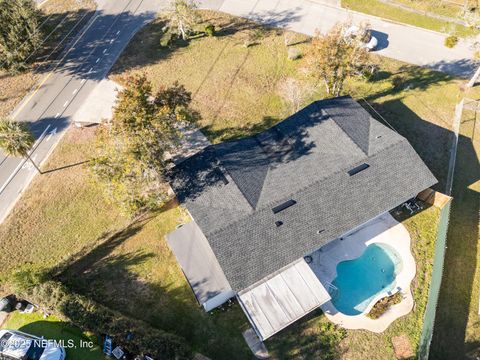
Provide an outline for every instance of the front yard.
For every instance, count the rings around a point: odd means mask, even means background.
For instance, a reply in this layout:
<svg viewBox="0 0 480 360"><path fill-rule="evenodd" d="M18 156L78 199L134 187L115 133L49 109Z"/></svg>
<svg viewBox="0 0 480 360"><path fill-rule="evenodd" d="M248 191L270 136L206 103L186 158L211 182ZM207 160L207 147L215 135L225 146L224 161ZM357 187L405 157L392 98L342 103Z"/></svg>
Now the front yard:
<svg viewBox="0 0 480 360"><path fill-rule="evenodd" d="M10 272L19 266L49 268L56 266L62 270L60 278L70 288L127 315L144 320L152 325L185 337L194 349L214 359L246 359L252 357L240 333L248 326L247 320L237 305L208 314L200 309L163 237L187 216L173 201L161 211L133 224L102 198L102 193L89 181L87 170L80 164L36 177L11 214L0 227L0 235L4 248L0 255L0 275L6 281ZM282 100L279 90L287 77L295 77L309 90L302 103L325 97L323 86L315 86L314 79L304 75L302 60L288 60L283 31L259 28L242 20L213 12L203 12L203 16L219 28L218 36L193 39L189 45L175 46L170 49L159 48L160 29L163 25L160 19L148 26L136 36L112 72L112 77L121 83L128 73L145 73L156 87L170 84L177 80L193 93L193 105L202 115L201 127L211 142L217 142L261 131L292 113L292 108ZM387 119L390 124L409 140L440 181L438 190L444 190L451 138L450 125L459 93L457 81L445 75L383 58L375 58L381 69L372 80L358 79L348 82L347 91L377 117L364 98ZM335 327L317 312L289 327L267 342L267 346L278 359L312 359L331 358L338 355L346 359L393 359L392 337L405 334L414 350L418 344L428 290L439 209L431 207L404 221L413 240L413 252L417 262L417 275L413 284L415 310L407 316L398 320L383 334L375 334L364 331L346 331ZM92 156L94 130L71 128L43 168L50 170L83 162ZM253 31L257 32L257 45L243 47L244 38ZM309 39L295 34L298 50L305 52ZM403 176L416 176L407 172Z"/></svg>

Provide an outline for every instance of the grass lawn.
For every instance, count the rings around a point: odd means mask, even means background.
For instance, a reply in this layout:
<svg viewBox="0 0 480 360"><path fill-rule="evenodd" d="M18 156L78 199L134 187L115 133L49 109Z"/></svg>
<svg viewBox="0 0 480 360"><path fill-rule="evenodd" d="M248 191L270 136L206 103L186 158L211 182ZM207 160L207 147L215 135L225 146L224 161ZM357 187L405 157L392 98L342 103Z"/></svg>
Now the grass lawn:
<svg viewBox="0 0 480 360"><path fill-rule="evenodd" d="M71 340L76 346L71 348L65 346L68 360L101 360L105 359L97 342L96 338L82 332L80 329L66 323L52 316L44 318L42 314L38 312L30 314L23 314L19 312L14 312L9 315L2 328L6 329L19 330L37 336L42 336L50 340L63 340L65 345ZM83 347L80 346L80 341L89 342L93 342L93 348Z"/></svg>
<svg viewBox="0 0 480 360"><path fill-rule="evenodd" d="M37 177L23 195L13 212L0 227L0 239L5 248L0 254L0 276L23 264L48 267L61 263L64 271L61 277L67 285L83 294L124 313L144 320L155 326L185 337L193 348L215 359L246 359L252 358L240 333L247 325L247 319L236 305L224 311L206 315L199 307L163 237L185 218L186 214L173 202L162 211L132 225L107 202L89 180L86 169L81 166L73 166ZM305 104L325 96L323 86L315 87L312 79L304 75L302 60L288 61L283 33L275 30L252 30L252 25L242 20L211 12L202 15L220 29L218 37L193 39L190 44L166 49L159 49L161 21L157 21L148 26L135 37L112 72L114 80L122 82L127 74L145 72L157 88L177 80L193 93L194 107L202 113L201 128L213 143L260 131L279 121L292 112L279 95L280 84L288 77L295 77L310 90L304 100ZM443 191L451 139L450 126L459 93L457 81L443 74L386 59L376 58L382 70L370 81L357 79L349 82L345 90L371 110L361 98L366 98L400 133L408 138L439 179L439 189ZM327 349L338 346L344 358L392 358L391 336L406 334L415 349L418 341L427 293L438 210L430 208L404 221L412 236L418 269L414 283L415 311L394 323L384 334L378 335L360 331L344 331L332 326L317 312L275 336L267 345L278 359L317 359L328 355ZM84 161L92 155L93 128L77 129L71 128L43 168L52 169ZM259 31L260 38L257 45L246 48L241 44L249 31ZM304 37L297 34L297 47L303 52L308 45Z"/></svg>
<svg viewBox="0 0 480 360"><path fill-rule="evenodd" d="M467 37L477 35L478 31L468 27L459 24L447 22L443 20L416 13L411 11L387 4L378 0L341 0L342 7L372 15L399 22L436 31L446 33L451 33L461 37ZM457 15L451 6L441 11L442 7L427 5L427 2L415 1L397 1L418 10L435 12L445 16L456 17Z"/></svg>
<svg viewBox="0 0 480 360"><path fill-rule="evenodd" d="M94 0L49 0L41 7L42 15L41 23L45 41L41 49L34 53L30 61L34 60L26 71L16 74L12 74L0 69L0 116L7 116L40 79L44 74L44 69L48 69L47 65L55 59L59 52L66 44L71 36L77 34L94 10L95 6ZM78 21L81 21L68 38L61 42ZM47 58L52 52L52 56Z"/></svg>

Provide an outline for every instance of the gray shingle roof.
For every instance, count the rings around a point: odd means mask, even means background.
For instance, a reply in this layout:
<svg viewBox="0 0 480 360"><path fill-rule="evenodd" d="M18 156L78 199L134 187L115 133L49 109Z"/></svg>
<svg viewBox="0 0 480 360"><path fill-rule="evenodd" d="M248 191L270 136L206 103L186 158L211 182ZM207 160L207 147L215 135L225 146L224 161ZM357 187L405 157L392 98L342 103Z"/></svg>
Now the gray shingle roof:
<svg viewBox="0 0 480 360"><path fill-rule="evenodd" d="M179 200L189 211L207 238L232 288L238 292L363 223L411 198L437 181L405 138L376 121L357 103L348 96L315 102L268 130L258 135L210 146L176 166L171 175L171 184ZM274 215L272 208L292 199L297 203ZM352 176L347 171L365 163L369 164L368 168ZM276 221L283 225L276 226Z"/></svg>

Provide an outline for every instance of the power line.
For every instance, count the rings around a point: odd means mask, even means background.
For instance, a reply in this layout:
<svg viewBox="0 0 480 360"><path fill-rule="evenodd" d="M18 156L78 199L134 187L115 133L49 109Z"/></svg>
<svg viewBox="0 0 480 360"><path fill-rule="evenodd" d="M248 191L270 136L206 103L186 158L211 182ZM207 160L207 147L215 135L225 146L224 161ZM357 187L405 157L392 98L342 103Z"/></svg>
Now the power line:
<svg viewBox="0 0 480 360"><path fill-rule="evenodd" d="M58 29L65 21L68 17L68 13L43 40L38 46L36 46L23 62L27 63L26 62L37 52L53 33L55 33ZM80 20L78 20L72 28L61 40L54 49L45 59L48 59L57 49L65 40L78 25L78 24L82 22L85 17L89 12L85 10L85 13ZM44 20L30 36L14 51L17 53L21 47L31 39L31 38L53 15L53 13L48 16L46 20ZM0 66L0 68L3 68L7 61L4 61Z"/></svg>
<svg viewBox="0 0 480 360"><path fill-rule="evenodd" d="M378 116L393 130L398 133L398 132L383 116L368 102L365 98L361 97L361 100L363 100Z"/></svg>

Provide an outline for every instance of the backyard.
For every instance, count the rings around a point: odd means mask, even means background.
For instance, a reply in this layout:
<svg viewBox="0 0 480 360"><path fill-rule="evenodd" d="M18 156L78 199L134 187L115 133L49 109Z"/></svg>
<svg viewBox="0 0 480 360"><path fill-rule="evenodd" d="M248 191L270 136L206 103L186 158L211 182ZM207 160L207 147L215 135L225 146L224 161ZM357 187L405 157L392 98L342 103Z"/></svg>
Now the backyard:
<svg viewBox="0 0 480 360"><path fill-rule="evenodd" d="M36 177L5 222L0 227L0 237L5 245L0 255L1 266L0 275L4 280L20 264L26 267L43 268L57 267L60 272L59 279L72 289L127 315L147 321L150 325L184 336L195 350L217 359L244 359L252 357L240 333L248 326L246 318L236 304L208 315L200 309L163 237L187 217L174 200L157 213L133 223L119 213L113 205L105 201L100 191L89 179L87 168L78 164L88 160L93 154L94 128L71 128L43 167L48 173ZM196 38L187 43L177 43L168 48L158 47L163 23L160 19L145 28L134 38L112 71L111 78L121 83L131 73L145 73L156 88L178 81L193 93L193 106L202 114L201 129L213 143L258 132L273 125L293 112L292 107L282 98L281 85L288 78L295 78L306 89L302 105L325 96L324 87L305 74L303 60L288 60L284 31L259 27L240 19L213 12L201 12L204 19L217 27L217 36ZM383 115L391 126L408 139L439 180L438 190L444 192L451 139L451 125L455 104L460 97L459 82L443 74L383 58L374 58L381 69L369 80L362 78L349 81L345 93L350 94L382 122L375 110ZM416 306L412 313L396 322L383 334L375 334L364 331L345 331L332 325L317 311L278 334L266 343L269 350L279 359L309 359L330 358L337 354L346 359L370 358L375 359L394 358L391 338L405 334L414 351L418 345L428 291L439 210L431 206L415 216L403 219L412 237L414 255L417 261L417 275L412 285ZM291 34L299 51L305 54L309 39L301 35ZM245 38L254 32L256 44L244 47Z"/></svg>

